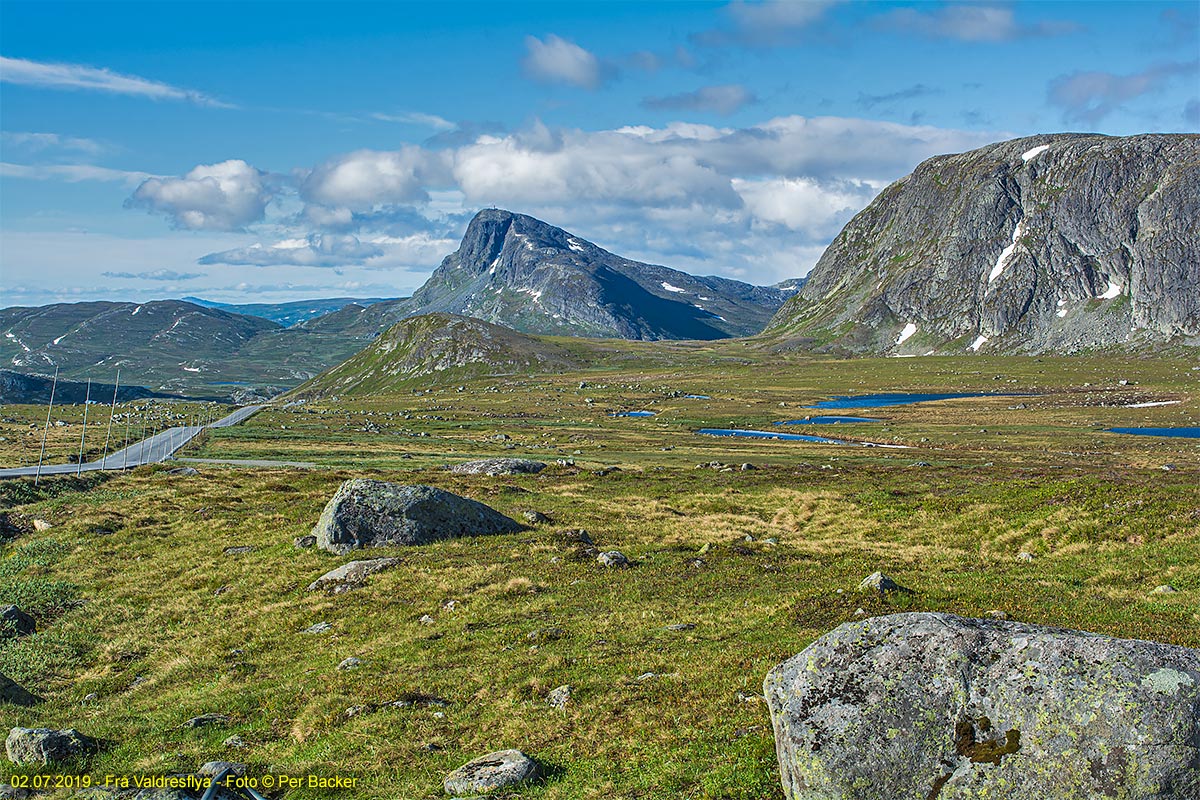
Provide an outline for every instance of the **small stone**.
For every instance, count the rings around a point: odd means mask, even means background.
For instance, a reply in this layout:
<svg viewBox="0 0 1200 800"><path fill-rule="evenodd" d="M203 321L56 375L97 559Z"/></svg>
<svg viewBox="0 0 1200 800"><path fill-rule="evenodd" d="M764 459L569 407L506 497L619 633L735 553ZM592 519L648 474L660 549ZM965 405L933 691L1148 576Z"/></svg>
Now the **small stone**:
<svg viewBox="0 0 1200 800"><path fill-rule="evenodd" d="M36 531L43 532L51 529L54 527L52 523L44 519L38 518L33 520L33 525Z"/></svg>
<svg viewBox="0 0 1200 800"><path fill-rule="evenodd" d="M0 606L0 640L13 638L36 633L36 623L34 619L14 604Z"/></svg>
<svg viewBox="0 0 1200 800"><path fill-rule="evenodd" d="M854 612L854 617L861 617L865 616L867 612L862 608L857 608Z"/></svg>
<svg viewBox="0 0 1200 800"><path fill-rule="evenodd" d="M1026 562L1030 562L1034 560L1035 556L1031 553L1027 551L1021 551L1017 556L1018 560Z"/></svg>
<svg viewBox="0 0 1200 800"><path fill-rule="evenodd" d="M427 614L420 616L418 622L423 625L432 625L435 621L433 617Z"/></svg>
<svg viewBox="0 0 1200 800"><path fill-rule="evenodd" d="M217 777L227 770L232 774L239 777L244 777L247 772L247 765L235 762L221 761L210 761L202 765L196 774L201 777L211 779Z"/></svg>
<svg viewBox="0 0 1200 800"><path fill-rule="evenodd" d="M473 760L451 772L444 780L445 791L450 795L481 792L487 793L537 779L540 774L539 766L533 759L515 748L491 753Z"/></svg>
<svg viewBox="0 0 1200 800"><path fill-rule="evenodd" d="M912 593L912 590L902 586L886 575L880 572L875 572L862 581L858 588L860 592L865 591L876 591L880 596L885 596L890 593L900 592L901 593Z"/></svg>
<svg viewBox="0 0 1200 800"><path fill-rule="evenodd" d="M1168 584L1163 584L1152 590L1151 594L1173 594L1178 593L1179 590Z"/></svg>
<svg viewBox="0 0 1200 800"><path fill-rule="evenodd" d="M328 572L315 580L307 587L307 591L325 591L335 595L358 587L364 584L370 575L395 567L404 561L399 558L379 558L349 562Z"/></svg>
<svg viewBox="0 0 1200 800"><path fill-rule="evenodd" d="M342 671L358 669L364 663L356 657L348 657L338 664L337 669Z"/></svg>
<svg viewBox="0 0 1200 800"><path fill-rule="evenodd" d="M293 543L295 547L305 549L314 547L317 542L317 537L310 534L294 538Z"/></svg>
<svg viewBox="0 0 1200 800"><path fill-rule="evenodd" d="M751 463L743 463L739 466L740 471L751 471L756 469L755 465Z"/></svg>
<svg viewBox="0 0 1200 800"><path fill-rule="evenodd" d="M653 672L646 672L637 676L634 680L641 682L655 678L657 674Z"/></svg>
<svg viewBox="0 0 1200 800"><path fill-rule="evenodd" d="M679 623L675 624L671 624L664 627L667 631L678 632L687 631L695 629L695 624L689 623Z"/></svg>
<svg viewBox="0 0 1200 800"><path fill-rule="evenodd" d="M320 634L330 631L332 628L331 624L325 621L320 621L301 631L304 634Z"/></svg>
<svg viewBox="0 0 1200 800"><path fill-rule="evenodd" d="M168 470L166 474L170 475L184 477L189 477L196 476L200 474L198 470L189 466L185 466Z"/></svg>
<svg viewBox="0 0 1200 800"><path fill-rule="evenodd" d="M239 555L253 552L257 549L251 545L243 545L239 546L232 546L224 548L223 553L228 556L231 555Z"/></svg>
<svg viewBox="0 0 1200 800"><path fill-rule="evenodd" d="M571 544L594 545L592 538L585 529L569 529L562 531L559 535L564 541Z"/></svg>
<svg viewBox="0 0 1200 800"><path fill-rule="evenodd" d="M522 517L531 525L535 525L551 523L553 520L547 515L541 512L534 510L530 510L523 512Z"/></svg>
<svg viewBox="0 0 1200 800"><path fill-rule="evenodd" d="M597 558L598 563L607 568L629 568L631 564L627 557L619 551L613 551L600 552Z"/></svg>
<svg viewBox="0 0 1200 800"><path fill-rule="evenodd" d="M547 695L546 702L552 707L561 709L569 702L574 688L570 685L562 685L554 689Z"/></svg>
<svg viewBox="0 0 1200 800"><path fill-rule="evenodd" d="M240 735L234 734L224 740L222 745L227 748L237 750L248 749L249 745Z"/></svg>
<svg viewBox="0 0 1200 800"><path fill-rule="evenodd" d="M218 725L228 724L230 719L227 715L218 713L206 713L186 720L179 728L192 729Z"/></svg>

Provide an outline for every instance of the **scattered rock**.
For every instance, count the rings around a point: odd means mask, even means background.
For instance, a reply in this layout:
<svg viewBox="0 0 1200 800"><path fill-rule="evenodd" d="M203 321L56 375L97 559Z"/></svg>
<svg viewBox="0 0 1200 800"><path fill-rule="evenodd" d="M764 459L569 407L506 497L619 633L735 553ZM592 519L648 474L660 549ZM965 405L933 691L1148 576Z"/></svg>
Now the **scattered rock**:
<svg viewBox="0 0 1200 800"><path fill-rule="evenodd" d="M227 715L219 713L205 713L187 720L179 727L185 729L191 729L227 724L231 721Z"/></svg>
<svg viewBox="0 0 1200 800"><path fill-rule="evenodd" d="M429 708L445 708L451 705L450 701L435 695L418 692L410 692L403 695L399 698L386 704L387 706L395 708L409 708L419 706L423 706Z"/></svg>
<svg viewBox="0 0 1200 800"><path fill-rule="evenodd" d="M564 541L570 544L581 544L591 546L595 544L589 533L584 529L568 529L561 532L559 535Z"/></svg>
<svg viewBox="0 0 1200 800"><path fill-rule="evenodd" d="M688 631L696 628L695 624L689 623L678 623L676 624L672 624L665 626L665 630L676 632Z"/></svg>
<svg viewBox="0 0 1200 800"><path fill-rule="evenodd" d="M6 703L19 706L32 706L42 702L42 698L33 694L0 672L0 703Z"/></svg>
<svg viewBox="0 0 1200 800"><path fill-rule="evenodd" d="M0 800L26 800L31 795L23 788L17 788L7 784L0 784Z"/></svg>
<svg viewBox="0 0 1200 800"><path fill-rule="evenodd" d="M1018 560L1026 562L1030 562L1034 560L1035 556L1031 553L1027 551L1021 551L1017 556Z"/></svg>
<svg viewBox="0 0 1200 800"><path fill-rule="evenodd" d="M421 616L418 621L421 624L425 625L429 625L434 624L435 621L433 617L427 614Z"/></svg>
<svg viewBox="0 0 1200 800"><path fill-rule="evenodd" d="M535 525L552 523L553 521L551 517L541 512L534 510L528 510L522 513L523 518L531 525Z"/></svg>
<svg viewBox="0 0 1200 800"><path fill-rule="evenodd" d="M632 565L627 557L619 551L610 551L602 552L598 555L597 560L602 566L609 568L628 568Z"/></svg>
<svg viewBox="0 0 1200 800"><path fill-rule="evenodd" d="M547 704L551 707L561 709L565 707L570 700L573 692L574 687L568 684L557 687L549 692L546 699Z"/></svg>
<svg viewBox="0 0 1200 800"><path fill-rule="evenodd" d="M556 641L566 637L567 631L560 627L553 627L543 628L532 631L526 635L526 638L531 641L540 643Z"/></svg>
<svg viewBox="0 0 1200 800"><path fill-rule="evenodd" d="M332 628L331 624L325 621L321 621L316 623L300 632L306 634L318 634L330 631Z"/></svg>
<svg viewBox="0 0 1200 800"><path fill-rule="evenodd" d="M340 670L353 670L361 667L363 662L358 657L348 657L338 664L337 669Z"/></svg>
<svg viewBox="0 0 1200 800"><path fill-rule="evenodd" d="M419 485L404 485L365 479L351 479L342 484L325 508L313 532L320 547L341 555L357 548L410 545L419 545L454 537L515 532L522 528L518 523L483 504L434 487Z"/></svg>
<svg viewBox="0 0 1200 800"><path fill-rule="evenodd" d="M530 757L515 748L491 753L476 759L456 769L445 777L444 784L445 791L452 795L464 793L489 792L537 779L540 774L538 764Z"/></svg>
<svg viewBox="0 0 1200 800"><path fill-rule="evenodd" d="M1165 584L1159 586L1152 590L1151 594L1173 594L1178 593L1179 590L1169 584Z"/></svg>
<svg viewBox="0 0 1200 800"><path fill-rule="evenodd" d="M968 619L938 612L888 615L842 625L768 673L765 684L785 794L790 797L852 797L863 800L915 797L1021 799L1035 797L1051 800L1122 795L1155 800L1200 796L1200 715L1200 652L1191 649L997 620Z"/></svg>
<svg viewBox="0 0 1200 800"><path fill-rule="evenodd" d="M243 545L241 546L233 546L224 548L223 553L228 556L231 555L236 555L247 554L255 551L257 547L250 545Z"/></svg>
<svg viewBox="0 0 1200 800"><path fill-rule="evenodd" d="M96 752L99 748L99 742L72 729L58 730L43 728L32 729L28 728L13 727L5 742L7 757L12 763L20 765L31 764L51 765L84 755Z"/></svg>
<svg viewBox="0 0 1200 800"><path fill-rule="evenodd" d="M225 739L222 744L226 748L237 750L248 749L250 745L239 735L235 734Z"/></svg>
<svg viewBox="0 0 1200 800"><path fill-rule="evenodd" d="M199 475L201 473L196 469L189 466L182 467L174 468L167 471L168 475L184 477L190 477Z"/></svg>
<svg viewBox="0 0 1200 800"><path fill-rule="evenodd" d="M304 549L314 547L317 543L317 537L310 534L294 538L293 543L295 547Z"/></svg>
<svg viewBox="0 0 1200 800"><path fill-rule="evenodd" d="M336 594L348 591L362 585L370 575L389 569L404 562L400 558L379 558L366 560L353 561L331 570L315 580L307 587L307 591L325 591Z"/></svg>
<svg viewBox="0 0 1200 800"><path fill-rule="evenodd" d="M535 474L546 468L546 463L532 460L515 458L490 458L460 463L453 466L450 471L456 474L483 474L489 476Z"/></svg>
<svg viewBox="0 0 1200 800"><path fill-rule="evenodd" d="M751 471L757 469L754 464L750 463L743 463L739 466L740 471Z"/></svg>
<svg viewBox="0 0 1200 800"><path fill-rule="evenodd" d="M902 586L886 575L881 572L875 572L863 580L860 584L858 588L860 592L871 591L877 592L880 596L885 596L890 593L912 593L913 590Z"/></svg>
<svg viewBox="0 0 1200 800"><path fill-rule="evenodd" d="M52 523L44 519L36 518L33 522L34 529L39 532L47 531L54 527Z"/></svg>
<svg viewBox="0 0 1200 800"><path fill-rule="evenodd" d="M34 619L14 604L0 606L0 640L13 638L36 633L36 623Z"/></svg>
<svg viewBox="0 0 1200 800"><path fill-rule="evenodd" d="M217 777L228 769L234 776L242 777L246 775L247 771L247 765L235 762L221 761L210 761L202 765L196 774L201 777L211 779Z"/></svg>

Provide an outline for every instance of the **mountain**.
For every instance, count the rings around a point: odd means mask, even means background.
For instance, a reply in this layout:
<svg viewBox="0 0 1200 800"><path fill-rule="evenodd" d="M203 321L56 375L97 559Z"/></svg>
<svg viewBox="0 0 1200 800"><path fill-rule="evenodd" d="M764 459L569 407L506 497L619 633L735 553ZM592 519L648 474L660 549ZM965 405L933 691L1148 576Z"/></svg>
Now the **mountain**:
<svg viewBox="0 0 1200 800"><path fill-rule="evenodd" d="M488 208L472 219L457 251L447 256L427 281L411 298L378 304L354 313L353 320L339 311L338 326L350 321L360 327L375 324L383 327L398 319L437 312L470 316L527 333L641 340L678 339L717 339L759 333L788 294L774 287L759 287L719 277L696 277L670 268L623 259L573 234L526 215ZM307 328L320 331L327 322L323 318L304 323Z"/></svg>
<svg viewBox="0 0 1200 800"><path fill-rule="evenodd" d="M364 307L381 301L386 298L328 298L269 304L265 303L233 304L210 301L194 297L184 297L183 300L207 308L215 308L234 313L266 319L286 327L290 327L318 317L336 312L348 306Z"/></svg>
<svg viewBox="0 0 1200 800"><path fill-rule="evenodd" d="M55 387L52 376L23 374L0 368L0 404L48 404L53 387L54 403L83 403L88 397L89 390L86 382L59 379ZM152 397L172 397L150 391L140 386L116 386L112 384L93 382L90 388L90 398L92 402L104 404L112 401L115 388L117 403Z"/></svg>
<svg viewBox="0 0 1200 800"><path fill-rule="evenodd" d="M814 267L802 289L779 310L766 333L791 342L830 350L901 355L1011 352L1034 353L1158 345L1165 342L1198 343L1200 316L1200 135L1156 134L1119 137L1057 133L1002 142L964 153L931 158L890 186L844 228Z"/></svg>
<svg viewBox="0 0 1200 800"><path fill-rule="evenodd" d="M46 374L58 366L61 378L80 380L90 378L112 383L119 367L122 385L144 385L158 391L215 396L249 385L263 392L276 392L295 385L344 360L362 347L365 341L348 335L322 334L284 328L272 321L174 300L143 303L95 302L50 305L32 308L16 307L0 310L0 360L18 372Z"/></svg>
<svg viewBox="0 0 1200 800"><path fill-rule="evenodd" d="M406 386L415 379L455 380L484 375L504 375L579 367L580 358L568 348L477 319L442 313L435 313L403 320L387 330L359 353L297 389L294 396L313 397L387 393Z"/></svg>

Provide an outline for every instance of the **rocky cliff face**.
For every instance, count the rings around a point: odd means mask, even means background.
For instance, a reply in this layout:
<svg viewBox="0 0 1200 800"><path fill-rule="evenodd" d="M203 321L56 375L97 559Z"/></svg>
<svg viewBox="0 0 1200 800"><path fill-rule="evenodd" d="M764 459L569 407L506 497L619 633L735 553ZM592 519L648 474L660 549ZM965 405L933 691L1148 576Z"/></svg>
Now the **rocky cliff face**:
<svg viewBox="0 0 1200 800"><path fill-rule="evenodd" d="M1200 344L1200 136L1157 134L1122 137L1058 133L1003 142L965 153L932 158L886 189L844 228L819 261L800 292L782 307L767 331L827 349L898 355L1007 352L1070 352L1116 346L1137 347L1167 342Z"/></svg>
<svg viewBox="0 0 1200 800"><path fill-rule="evenodd" d="M371 311L399 317L441 312L471 316L528 333L649 340L666 339L713 339L753 334L761 331L787 295L775 287L759 287L718 277L696 277L673 269L624 259L563 230L526 215L491 209L479 212L470 224L458 250L448 256L412 299L372 307Z"/></svg>

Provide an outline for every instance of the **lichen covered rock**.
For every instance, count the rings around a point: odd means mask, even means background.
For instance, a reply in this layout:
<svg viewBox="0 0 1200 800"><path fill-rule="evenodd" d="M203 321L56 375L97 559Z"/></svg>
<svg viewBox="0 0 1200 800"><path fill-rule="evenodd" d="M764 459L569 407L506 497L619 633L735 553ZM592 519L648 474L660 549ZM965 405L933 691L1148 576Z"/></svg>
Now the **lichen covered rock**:
<svg viewBox="0 0 1200 800"><path fill-rule="evenodd" d="M313 532L320 548L340 554L359 548L390 546L418 545L455 537L513 532L521 529L520 524L483 504L438 488L421 485L405 485L365 479L352 479L344 482L326 506Z"/></svg>
<svg viewBox="0 0 1200 800"><path fill-rule="evenodd" d="M1158 643L1119 639L1069 630L931 613L890 615L842 625L770 672L763 687L771 714L785 795L791 800L890 800L903 797L941 800L1112 797L1171 800L1200 798L1200 651Z"/></svg>

